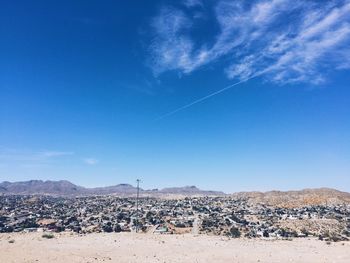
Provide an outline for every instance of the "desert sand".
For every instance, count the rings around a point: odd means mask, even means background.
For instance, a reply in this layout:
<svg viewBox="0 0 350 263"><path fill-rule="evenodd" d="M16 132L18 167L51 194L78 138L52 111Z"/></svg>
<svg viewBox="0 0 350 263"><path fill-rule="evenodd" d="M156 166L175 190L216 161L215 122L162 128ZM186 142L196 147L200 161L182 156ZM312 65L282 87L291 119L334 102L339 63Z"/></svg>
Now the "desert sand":
<svg viewBox="0 0 350 263"><path fill-rule="evenodd" d="M114 262L122 263L129 262L145 263L150 262L195 262L206 262L210 263L217 262L322 262L350 262L350 242L328 243L314 239L294 239L293 241L248 239L229 239L225 237L217 237L202 235L157 235L129 233L113 233L109 234L101 233L81 236L68 234L55 234L55 238L51 239L42 238L42 233L18 233L14 234L0 234L0 263L40 262L75 263Z"/></svg>

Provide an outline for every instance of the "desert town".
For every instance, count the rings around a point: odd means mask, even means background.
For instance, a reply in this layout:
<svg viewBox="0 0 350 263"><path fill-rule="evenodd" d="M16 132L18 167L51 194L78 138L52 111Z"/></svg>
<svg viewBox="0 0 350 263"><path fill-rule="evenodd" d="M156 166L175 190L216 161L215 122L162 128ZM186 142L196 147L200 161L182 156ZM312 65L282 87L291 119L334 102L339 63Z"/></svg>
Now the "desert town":
<svg viewBox="0 0 350 263"><path fill-rule="evenodd" d="M315 205L296 208L273 207L265 204L250 202L249 198L221 197L189 197L178 199L140 198L137 205L137 198L122 198L114 196L95 196L71 198L44 196L1 195L0 200L0 233L23 232L70 232L82 234L106 232L137 232L151 234L180 234L191 233L195 235L201 234L239 238L288 239L295 238L316 237L327 242L336 241L347 241L350 237L350 204Z"/></svg>

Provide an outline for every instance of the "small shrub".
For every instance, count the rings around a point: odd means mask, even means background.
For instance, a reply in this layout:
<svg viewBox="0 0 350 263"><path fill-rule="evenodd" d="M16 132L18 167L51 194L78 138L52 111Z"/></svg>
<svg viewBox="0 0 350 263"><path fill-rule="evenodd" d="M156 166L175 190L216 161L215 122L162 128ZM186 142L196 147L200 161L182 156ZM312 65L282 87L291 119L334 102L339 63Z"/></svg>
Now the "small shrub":
<svg viewBox="0 0 350 263"><path fill-rule="evenodd" d="M350 237L350 231L346 230L345 231L344 229L342 234L348 237Z"/></svg>
<svg viewBox="0 0 350 263"><path fill-rule="evenodd" d="M12 244L15 243L15 240L11 239L13 240L10 240L7 242Z"/></svg>
<svg viewBox="0 0 350 263"><path fill-rule="evenodd" d="M265 230L264 229L263 236L263 237L268 238L269 236L269 232Z"/></svg>
<svg viewBox="0 0 350 263"><path fill-rule="evenodd" d="M115 224L114 231L115 232L117 232L118 233L122 231L122 229L120 225L118 223L116 226Z"/></svg>
<svg viewBox="0 0 350 263"><path fill-rule="evenodd" d="M50 233L46 233L42 235L42 238L50 239L54 238L54 235Z"/></svg>
<svg viewBox="0 0 350 263"><path fill-rule="evenodd" d="M105 224L107 225L103 225L103 228L102 226L103 231L109 233L113 232L113 227L111 225Z"/></svg>
<svg viewBox="0 0 350 263"><path fill-rule="evenodd" d="M301 233L307 237L308 237L310 233L309 232L309 231L304 228L301 230Z"/></svg>
<svg viewBox="0 0 350 263"><path fill-rule="evenodd" d="M238 228L234 227L233 226L230 230L229 235L234 238L238 238L242 235L241 234Z"/></svg>

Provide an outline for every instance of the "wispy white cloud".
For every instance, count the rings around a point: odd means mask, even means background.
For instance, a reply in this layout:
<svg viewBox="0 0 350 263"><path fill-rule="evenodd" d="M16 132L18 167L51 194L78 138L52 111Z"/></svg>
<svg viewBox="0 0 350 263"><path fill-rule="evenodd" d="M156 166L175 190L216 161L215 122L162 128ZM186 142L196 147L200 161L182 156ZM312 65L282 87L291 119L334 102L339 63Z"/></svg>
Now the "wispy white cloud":
<svg viewBox="0 0 350 263"><path fill-rule="evenodd" d="M305 82L317 84L324 81L326 72L330 69L348 69L350 65L350 0L338 0L322 3L318 1L266 0L248 2L246 1L219 1L214 8L216 22L220 29L213 38L212 44L204 43L198 43L191 33L195 28L195 20L182 10L170 7L164 7L151 23L155 36L150 46L152 65L153 72L157 75L170 70L176 70L186 75L203 66L211 63L219 59L225 58L224 69L228 78L243 80L254 76L263 75L267 80L279 83Z"/></svg>
<svg viewBox="0 0 350 263"><path fill-rule="evenodd" d="M98 164L99 161L97 159L93 158L87 158L83 159L84 163L88 164L89 165L94 165Z"/></svg>
<svg viewBox="0 0 350 263"><path fill-rule="evenodd" d="M39 152L39 154L45 157L49 157L47 158L54 157L67 156L75 154L72 152L56 151L42 151L44 152Z"/></svg>
<svg viewBox="0 0 350 263"><path fill-rule="evenodd" d="M190 54L193 48L192 40L183 32L191 27L191 22L182 11L170 8L163 8L159 16L154 19L152 23L153 30L155 31L155 38L151 45L150 49L153 54L152 65L154 72L158 74L168 70L181 69L188 72L194 69L192 68Z"/></svg>
<svg viewBox="0 0 350 263"><path fill-rule="evenodd" d="M200 0L186 0L183 2L186 7L188 8L197 7L197 6L201 7L203 6L203 2Z"/></svg>
<svg viewBox="0 0 350 263"><path fill-rule="evenodd" d="M74 152L68 151L46 150L36 151L25 149L15 149L3 147L0 146L0 167L13 166L19 166L28 168L48 166L61 163L67 161L71 161L71 157L76 157ZM90 157L85 158L78 158L72 159L79 162L83 162L88 165L95 165L99 163L98 159Z"/></svg>
<svg viewBox="0 0 350 263"><path fill-rule="evenodd" d="M22 150L18 149L12 149L0 147L0 160L5 161L9 161L30 162L41 162L53 160L62 157L69 156L74 154L74 152L62 151L50 151L46 150L40 151Z"/></svg>
<svg viewBox="0 0 350 263"><path fill-rule="evenodd" d="M67 160L67 157L74 155L74 152L62 151L56 151L48 150L36 151L25 149L15 149L3 147L0 146L0 167L17 167L28 168L47 167Z"/></svg>

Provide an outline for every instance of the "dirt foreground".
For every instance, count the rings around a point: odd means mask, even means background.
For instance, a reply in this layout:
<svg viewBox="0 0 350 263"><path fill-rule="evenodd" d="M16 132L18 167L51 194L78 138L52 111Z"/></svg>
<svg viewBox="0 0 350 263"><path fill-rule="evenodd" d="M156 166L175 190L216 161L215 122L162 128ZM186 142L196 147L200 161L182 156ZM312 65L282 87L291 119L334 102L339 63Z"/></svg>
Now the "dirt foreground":
<svg viewBox="0 0 350 263"><path fill-rule="evenodd" d="M350 242L333 243L327 246L326 242L311 239L295 239L291 241L276 241L262 240L232 239L202 235L196 236L190 234L182 235L158 235L127 233L93 234L82 236L66 234L57 235L52 239L42 238L42 233L18 233L14 234L0 234L0 263L7 263L36 262L79 263L111 262L126 263L135 262L139 263L158 262L164 263L187 262L195 263L200 262L217 263L226 262L314 262L350 262Z"/></svg>

